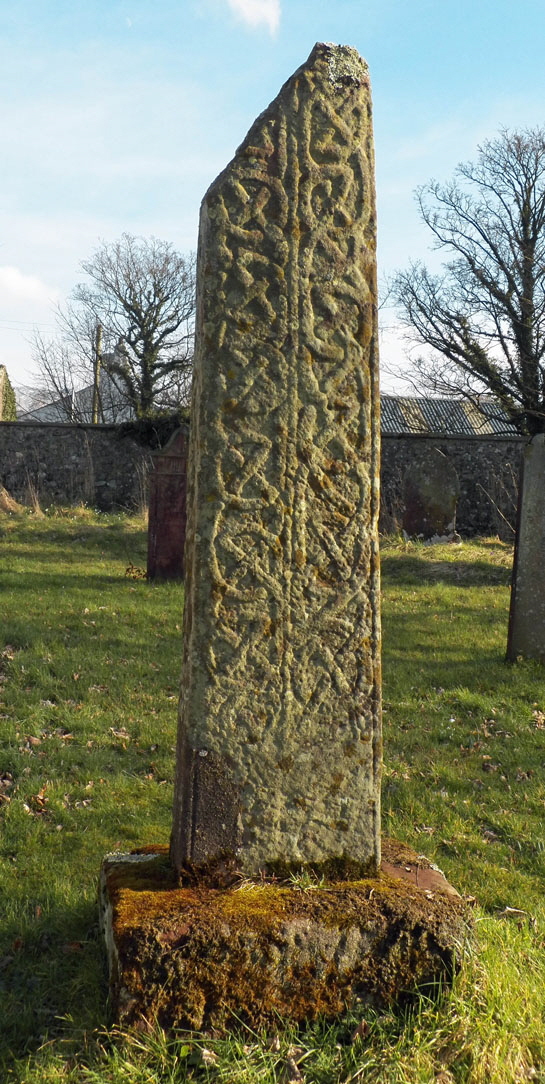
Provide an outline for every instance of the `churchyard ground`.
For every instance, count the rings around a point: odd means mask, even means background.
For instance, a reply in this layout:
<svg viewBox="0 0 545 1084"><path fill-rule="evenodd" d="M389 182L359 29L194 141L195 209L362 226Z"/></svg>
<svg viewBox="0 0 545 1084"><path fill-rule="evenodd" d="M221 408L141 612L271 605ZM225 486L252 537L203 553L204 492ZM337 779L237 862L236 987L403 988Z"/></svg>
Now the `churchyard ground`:
<svg viewBox="0 0 545 1084"><path fill-rule="evenodd" d="M501 1084L545 1080L545 830L545 672L537 662L504 663L512 550L496 540L464 542L461 546L431 547L394 540L382 541L384 714L383 833L406 842L438 864L461 893L474 897L475 939L451 991L428 992L398 1008L374 1013L363 1005L337 1024L314 1024L306 1031L264 1036L240 1028L230 1040L151 1033L122 1034L108 1028L107 987L97 923L96 894L98 869L105 852L168 840L171 825L177 692L181 655L182 585L147 583L138 572L145 566L146 532L142 520L81 510L1 516L2 574L2 640L0 644L0 1051L1 1079L19 1084L170 1084L195 1080L238 1084L298 1080L313 1084L347 1084L351 1082ZM301 881L301 891L320 891L320 886Z"/></svg>

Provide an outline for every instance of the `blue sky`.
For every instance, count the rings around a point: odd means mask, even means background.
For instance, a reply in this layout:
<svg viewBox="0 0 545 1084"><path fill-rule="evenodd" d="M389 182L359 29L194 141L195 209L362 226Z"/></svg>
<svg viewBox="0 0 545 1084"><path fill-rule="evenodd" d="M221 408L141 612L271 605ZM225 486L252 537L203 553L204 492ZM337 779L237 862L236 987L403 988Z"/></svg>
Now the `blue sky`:
<svg viewBox="0 0 545 1084"><path fill-rule="evenodd" d="M429 234L419 222L413 196L415 187L431 178L448 179L459 161L473 159L479 142L494 137L500 127L517 128L545 125L545 6L542 0L455 0L175 0L0 0L0 145L2 152L0 203L0 358L15 384L34 384L29 338L35 325L46 336L54 333L54 308L82 278L79 265L103 241L113 241L124 232L170 240L181 252L196 248L199 203L208 185L229 160L257 114L273 99L285 79L305 60L316 40L332 41L356 47L369 63L373 87L379 219L379 273L384 276L429 252ZM404 375L404 351L387 312L381 350L386 369ZM386 374L384 388L403 387Z"/></svg>

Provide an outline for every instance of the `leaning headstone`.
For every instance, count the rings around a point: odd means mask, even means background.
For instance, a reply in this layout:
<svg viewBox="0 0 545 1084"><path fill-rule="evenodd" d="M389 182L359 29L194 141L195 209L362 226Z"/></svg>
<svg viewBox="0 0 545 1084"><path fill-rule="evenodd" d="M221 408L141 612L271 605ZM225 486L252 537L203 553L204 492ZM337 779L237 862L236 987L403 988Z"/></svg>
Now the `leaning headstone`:
<svg viewBox="0 0 545 1084"><path fill-rule="evenodd" d="M433 448L428 450L423 458L409 467L404 475L403 492L404 506L402 522L403 528L409 537L438 541L450 541L457 538L455 525L457 503L459 495L459 480L456 470L447 456L438 449Z"/></svg>
<svg viewBox="0 0 545 1084"><path fill-rule="evenodd" d="M164 448L153 456L153 468L149 478L150 493L149 502L147 572L148 580L181 580L184 575L184 550L186 526L186 496L188 433L186 426L181 426L174 433Z"/></svg>
<svg viewBox="0 0 545 1084"><path fill-rule="evenodd" d="M507 654L507 659L514 662L519 657L538 659L545 662L545 580L543 575L545 547L545 434L537 434L525 449L519 495L519 509L512 582Z"/></svg>
<svg viewBox="0 0 545 1084"><path fill-rule="evenodd" d="M203 203L199 250L197 332L189 471L184 651L172 844L104 860L101 882L102 915L109 956L111 1002L117 1019L127 1025L153 1019L163 1026L227 1029L235 1019L256 1027L341 1013L359 996L383 1004L414 984L451 973L465 929L464 904L439 873L406 848L389 843L380 875L379 771L381 763L377 521L378 505L378 420L373 156L368 69L353 49L320 44L256 122L234 159L209 190Z"/></svg>
<svg viewBox="0 0 545 1084"><path fill-rule="evenodd" d="M375 871L379 861L380 712L377 513L379 452L374 173L368 69L353 49L320 45L255 123L233 160L205 194L200 219L196 348L190 444L185 629L172 855L176 868L195 867L211 876L234 869L249 874L305 866L342 873Z"/></svg>

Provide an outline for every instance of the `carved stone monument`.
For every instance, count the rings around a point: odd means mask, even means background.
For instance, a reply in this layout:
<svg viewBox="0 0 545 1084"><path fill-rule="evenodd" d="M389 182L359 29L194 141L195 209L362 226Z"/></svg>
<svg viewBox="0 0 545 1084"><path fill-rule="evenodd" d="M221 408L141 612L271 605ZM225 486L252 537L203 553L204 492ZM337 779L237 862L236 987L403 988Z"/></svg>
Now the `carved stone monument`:
<svg viewBox="0 0 545 1084"><path fill-rule="evenodd" d="M543 497L545 482L545 434L537 434L525 449L521 478L517 532L512 582L507 655L508 661L515 661L519 657L538 659L545 663L545 582L543 573L545 556L545 505Z"/></svg>
<svg viewBox="0 0 545 1084"><path fill-rule="evenodd" d="M163 1026L224 1029L241 1020L254 1027L341 1013L358 995L383 1004L411 986L452 972L465 931L464 904L440 874L408 849L387 842L380 874L379 774L381 761L377 527L379 448L376 338L375 211L368 67L353 49L320 44L256 122L234 158L203 199L199 250L197 337L190 445L183 666L172 844L105 858L101 880L102 917L109 957L111 1001L116 1017L125 1024L155 1019ZM304 891L288 877L303 871L316 891Z"/></svg>
<svg viewBox="0 0 545 1084"><path fill-rule="evenodd" d="M379 860L380 705L377 526L379 451L375 258L376 221L368 67L353 49L320 44L253 126L233 160L209 189L202 204L198 264L197 330L189 464L185 630L172 856L176 868L196 867L209 874L234 869L250 874L309 865L343 874L376 870Z"/></svg>

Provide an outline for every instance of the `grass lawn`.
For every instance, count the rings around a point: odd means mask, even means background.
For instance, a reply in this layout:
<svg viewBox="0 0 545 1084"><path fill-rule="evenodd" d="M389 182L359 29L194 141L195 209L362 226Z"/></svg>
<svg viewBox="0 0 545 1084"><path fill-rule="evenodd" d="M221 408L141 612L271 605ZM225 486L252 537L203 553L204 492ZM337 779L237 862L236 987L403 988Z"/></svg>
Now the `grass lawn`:
<svg viewBox="0 0 545 1084"><path fill-rule="evenodd" d="M374 1013L362 1005L346 1020L266 1037L242 1030L230 1041L162 1033L122 1035L109 1028L104 961L97 928L96 889L100 861L107 851L169 840L177 694L181 654L182 586L150 584L134 577L145 563L146 533L141 519L99 515L82 509L37 516L26 514L0 515L0 596L2 604L0 659L0 1080L17 1084L174 1084L181 1082L348 1084L355 1081L379 1084L509 1084L545 1080L545 670L535 663L504 664L512 552L494 539L441 548L386 540L383 547L384 737L383 830L436 861L460 891L475 898L475 943L452 989L417 999L403 1009Z"/></svg>

